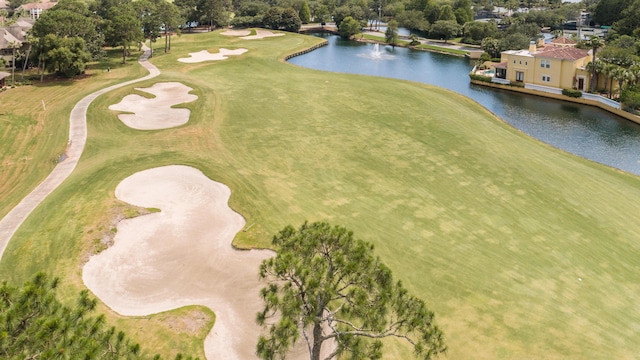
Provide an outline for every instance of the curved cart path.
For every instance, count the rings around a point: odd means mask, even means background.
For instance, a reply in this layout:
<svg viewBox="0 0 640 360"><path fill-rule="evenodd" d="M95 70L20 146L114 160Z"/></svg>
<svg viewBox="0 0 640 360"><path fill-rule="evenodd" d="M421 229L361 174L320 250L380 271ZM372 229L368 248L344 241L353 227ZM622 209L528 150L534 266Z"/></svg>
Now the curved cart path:
<svg viewBox="0 0 640 360"><path fill-rule="evenodd" d="M74 170L82 154L86 143L87 135L86 116L89 105L99 96L110 91L138 82L150 79L159 75L161 71L149 62L150 48L143 46L144 52L138 62L150 72L147 76L108 87L97 91L81 99L71 111L70 118L69 140L65 154L66 158L55 167L49 176L30 193L0 221L0 260L13 235L34 209L68 177Z"/></svg>

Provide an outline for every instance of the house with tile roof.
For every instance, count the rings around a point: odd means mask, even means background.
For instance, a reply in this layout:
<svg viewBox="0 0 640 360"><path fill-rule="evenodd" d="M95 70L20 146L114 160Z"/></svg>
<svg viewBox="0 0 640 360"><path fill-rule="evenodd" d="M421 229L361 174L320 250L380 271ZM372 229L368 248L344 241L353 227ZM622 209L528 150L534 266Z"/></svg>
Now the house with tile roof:
<svg viewBox="0 0 640 360"><path fill-rule="evenodd" d="M32 20L38 19L43 12L50 9L56 5L57 5L57 2L44 1L42 2L33 2L20 5L19 7L14 10L17 12L24 11L28 13Z"/></svg>
<svg viewBox="0 0 640 360"><path fill-rule="evenodd" d="M15 36L12 33L8 27L4 27L0 29L0 56L4 61L5 64L11 65L13 58L13 54L14 48L18 49L24 44Z"/></svg>
<svg viewBox="0 0 640 360"><path fill-rule="evenodd" d="M533 42L527 50L508 50L501 53L501 62L492 66L495 70L495 83L520 83L524 86L530 85L561 89L576 89L584 91L588 89L589 75L585 68L592 58L590 50L578 49L565 38L556 44L551 43L539 49Z"/></svg>
<svg viewBox="0 0 640 360"><path fill-rule="evenodd" d="M578 42L574 40L563 36L556 38L552 39L549 43L549 45L559 47L575 47L577 43Z"/></svg>
<svg viewBox="0 0 640 360"><path fill-rule="evenodd" d="M11 26L0 27L0 58L3 59L5 64L10 67L13 60L13 51L14 47L24 52L28 46L26 39L27 31L34 25L34 20L27 18L20 18L10 25Z"/></svg>

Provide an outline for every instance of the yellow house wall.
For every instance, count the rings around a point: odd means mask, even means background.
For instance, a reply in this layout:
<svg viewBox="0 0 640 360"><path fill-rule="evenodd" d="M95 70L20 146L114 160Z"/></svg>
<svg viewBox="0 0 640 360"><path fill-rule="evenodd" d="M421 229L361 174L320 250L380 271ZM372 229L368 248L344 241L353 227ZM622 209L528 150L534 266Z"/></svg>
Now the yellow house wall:
<svg viewBox="0 0 640 360"><path fill-rule="evenodd" d="M574 78L576 74L576 62L567 60L562 61L560 79L560 83L559 87L563 89L572 89L574 85Z"/></svg>
<svg viewBox="0 0 640 360"><path fill-rule="evenodd" d="M506 77L511 81L516 82L516 72L520 71L524 73L524 82L528 83L532 82L534 75L533 69L533 65L535 58L527 56L513 55L507 55L506 61L508 62L507 67L507 73Z"/></svg>
<svg viewBox="0 0 640 360"><path fill-rule="evenodd" d="M590 90L590 88L591 74L586 71L586 70L579 68L577 69L576 70L576 77L580 77L584 78L584 87L583 89L579 89L577 90L588 91ZM577 87L577 82L576 85Z"/></svg>
<svg viewBox="0 0 640 360"><path fill-rule="evenodd" d="M570 89L578 84L573 80L579 73L583 73L579 68L585 67L588 62L591 61L591 54L585 58L574 61L566 60L537 58L512 54L502 54L501 59L502 62L507 61L507 71L506 78L511 81L516 82L516 72L520 71L524 73L524 82L539 85L565 89ZM549 69L541 66L543 60L550 60L550 65ZM585 79L585 90L589 90L589 75ZM550 76L550 81L543 81L543 76Z"/></svg>

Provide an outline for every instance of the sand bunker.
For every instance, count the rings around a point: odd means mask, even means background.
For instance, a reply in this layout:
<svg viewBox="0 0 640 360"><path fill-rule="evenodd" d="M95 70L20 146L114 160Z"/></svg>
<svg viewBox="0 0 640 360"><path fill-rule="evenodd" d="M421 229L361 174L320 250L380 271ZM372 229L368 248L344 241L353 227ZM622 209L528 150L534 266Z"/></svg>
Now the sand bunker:
<svg viewBox="0 0 640 360"><path fill-rule="evenodd" d="M228 56L234 56L241 55L249 50L243 48L232 50L221 48L218 53L210 53L206 50L194 53L189 53L190 57L188 58L179 58L178 61L185 63L197 63L207 61L217 61L221 60L228 59Z"/></svg>
<svg viewBox="0 0 640 360"><path fill-rule="evenodd" d="M208 359L253 359L260 327L255 323L255 316L262 306L259 294L258 268L261 261L275 254L269 250L238 251L231 248L231 241L244 225L244 218L228 207L229 188L208 178L200 171L191 167L174 165L142 171L126 178L117 186L115 194L118 199L142 207L158 208L162 211L120 222L113 246L90 259L83 269L83 279L87 287L106 304L121 315L142 316L194 304L207 306L216 313L215 325L205 341L205 352Z"/></svg>
<svg viewBox="0 0 640 360"><path fill-rule="evenodd" d="M221 33L221 35L230 36L245 36L250 35L251 31L247 29L243 29L241 30L228 30Z"/></svg>
<svg viewBox="0 0 640 360"><path fill-rule="evenodd" d="M196 100L198 96L188 93L194 89L180 83L174 82L166 82L164 83L157 83L148 88L136 88L136 90L149 93L155 96L154 98L146 98L142 96L134 94L128 95L121 100L120 103L109 106L109 109L113 110L134 113L132 114L119 114L118 118L129 127L141 130L154 130L170 128L182 125L188 122L190 114L190 110L181 108L170 108L174 105L191 102Z"/></svg>
<svg viewBox="0 0 640 360"><path fill-rule="evenodd" d="M228 30L220 34L230 36L239 36L243 39L249 40L260 39L271 37L284 36L284 33L273 33L272 31L261 29L256 29L256 35L248 35L252 32L249 30L243 29L241 30Z"/></svg>
<svg viewBox="0 0 640 360"><path fill-rule="evenodd" d="M256 29L256 35L246 36L240 37L243 39L250 40L267 38L268 37L274 37L283 36L286 34L282 33L274 33L270 31L261 29Z"/></svg>

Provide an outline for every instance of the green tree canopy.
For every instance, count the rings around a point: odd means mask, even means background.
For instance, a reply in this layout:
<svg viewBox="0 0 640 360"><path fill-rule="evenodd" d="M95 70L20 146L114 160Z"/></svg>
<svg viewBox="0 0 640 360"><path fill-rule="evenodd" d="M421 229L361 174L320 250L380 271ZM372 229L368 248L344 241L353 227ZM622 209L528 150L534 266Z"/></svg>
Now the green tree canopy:
<svg viewBox="0 0 640 360"><path fill-rule="evenodd" d="M455 20L437 20L432 26L430 30L430 36L434 38L440 38L444 39L446 44L447 40L452 38L456 36L461 32L462 28Z"/></svg>
<svg viewBox="0 0 640 360"><path fill-rule="evenodd" d="M623 12L632 2L632 0L601 0L597 2L594 10L593 19L598 23L602 25L611 25L615 22L619 20L623 17Z"/></svg>
<svg viewBox="0 0 640 360"><path fill-rule="evenodd" d="M301 22L305 24L309 22L311 17L311 13L309 5L307 1L305 0L303 3L299 12L299 17L301 21Z"/></svg>
<svg viewBox="0 0 640 360"><path fill-rule="evenodd" d="M425 20L423 12L415 10L408 10L410 11L405 11L398 16L397 15L398 23L404 27L413 30L424 31L429 29L429 23Z"/></svg>
<svg viewBox="0 0 640 360"><path fill-rule="evenodd" d="M412 344L417 355L424 359L429 359L446 350L442 333L434 322L434 315L420 299L410 295L400 282L394 280L390 270L373 253L373 246L363 241L354 239L352 232L338 226L333 227L327 223L304 223L298 230L288 226L273 237L273 245L279 250L276 256L261 263L259 276L269 284L260 291L266 307L257 316L258 323L269 328L267 335L259 337L257 352L262 359L282 358L298 339L302 330L312 360L318 360L323 349L332 358L342 354L354 359L376 359L381 357L381 338L398 337Z"/></svg>
<svg viewBox="0 0 640 360"><path fill-rule="evenodd" d="M464 42L475 44L480 44L484 38L494 38L498 33L497 23L493 22L471 22L466 24L465 24L463 28Z"/></svg>
<svg viewBox="0 0 640 360"><path fill-rule="evenodd" d="M360 27L360 22L354 19L350 16L346 16L339 25L338 29L340 34L344 38L349 38L354 35L360 33L361 25Z"/></svg>
<svg viewBox="0 0 640 360"><path fill-rule="evenodd" d="M102 0L101 6L99 6L100 11L105 19L105 37L106 43L112 46L122 46L123 50L123 63L126 63L126 56L128 48L134 44L141 42L144 38L141 21L131 1L132 0Z"/></svg>
<svg viewBox="0 0 640 360"><path fill-rule="evenodd" d="M456 17L453 9L450 5L446 4L441 6L439 11L438 20L447 21L451 20L455 21Z"/></svg>
<svg viewBox="0 0 640 360"><path fill-rule="evenodd" d="M106 325L104 316L90 316L96 305L96 300L89 297L87 290L82 291L76 301L76 305L70 308L62 305L56 298L55 293L59 283L58 279L50 279L42 272L18 289L3 282L0 288L0 348L1 357L8 360L45 359L143 359L139 345L131 342L124 333Z"/></svg>
<svg viewBox="0 0 640 360"><path fill-rule="evenodd" d="M499 46L500 52L508 50L515 50L528 49L530 44L530 38L524 34L516 33L507 35L499 41Z"/></svg>
<svg viewBox="0 0 640 360"><path fill-rule="evenodd" d="M624 9L621 14L621 18L616 21L613 25L614 30L620 34L627 35L632 35L640 38L640 0L635 0Z"/></svg>
<svg viewBox="0 0 640 360"><path fill-rule="evenodd" d="M385 42L389 44L393 47L398 43L398 23L396 20L392 20L388 22L386 31L385 32Z"/></svg>

